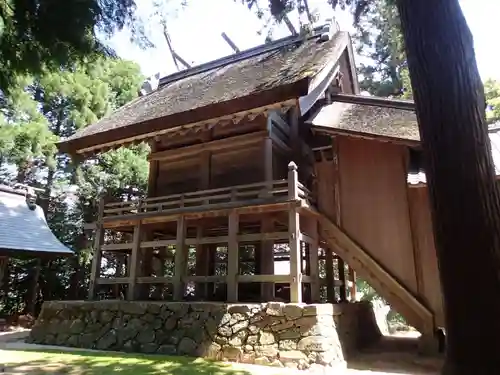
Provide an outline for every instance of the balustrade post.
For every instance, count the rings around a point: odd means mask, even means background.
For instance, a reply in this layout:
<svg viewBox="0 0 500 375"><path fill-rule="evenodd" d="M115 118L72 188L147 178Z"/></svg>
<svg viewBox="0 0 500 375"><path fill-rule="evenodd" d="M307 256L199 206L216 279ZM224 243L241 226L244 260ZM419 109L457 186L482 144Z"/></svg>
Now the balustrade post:
<svg viewBox="0 0 500 375"><path fill-rule="evenodd" d="M298 188L298 167L293 161L288 164L288 196L290 200L297 200L299 199Z"/></svg>
<svg viewBox="0 0 500 375"><path fill-rule="evenodd" d="M97 222L96 223L96 230L94 234L93 257L91 267L91 273L90 278L88 299L92 300L95 299L96 295L97 280L100 276L101 265L102 255L101 247L104 241L104 229L103 225L104 207L105 202L102 196L99 201Z"/></svg>

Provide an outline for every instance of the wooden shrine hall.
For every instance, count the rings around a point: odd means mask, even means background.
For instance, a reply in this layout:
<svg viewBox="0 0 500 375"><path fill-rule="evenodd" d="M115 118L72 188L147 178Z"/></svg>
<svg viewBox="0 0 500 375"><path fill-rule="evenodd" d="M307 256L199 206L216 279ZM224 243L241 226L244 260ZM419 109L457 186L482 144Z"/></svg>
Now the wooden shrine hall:
<svg viewBox="0 0 500 375"><path fill-rule="evenodd" d="M360 96L350 36L328 24L306 35L292 36L160 78L159 86L60 143L60 150L80 159L93 158L98 153L146 141L151 146L148 192L143 199L111 201L105 197L100 201L97 221L90 226L96 231L89 298L119 298L131 300L186 300L324 302L355 300L355 273L364 279L420 332L431 334L443 324L442 304L426 186L408 184L409 176L420 172L419 158L420 140L412 102ZM115 263L115 274L101 274L102 258Z"/></svg>

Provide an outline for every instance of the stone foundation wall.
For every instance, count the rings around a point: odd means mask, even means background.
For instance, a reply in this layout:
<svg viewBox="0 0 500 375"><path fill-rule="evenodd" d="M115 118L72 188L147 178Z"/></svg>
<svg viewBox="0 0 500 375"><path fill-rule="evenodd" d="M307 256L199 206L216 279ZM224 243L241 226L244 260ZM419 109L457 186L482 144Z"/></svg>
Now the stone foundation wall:
<svg viewBox="0 0 500 375"><path fill-rule="evenodd" d="M45 302L39 317L28 340L33 343L78 347L92 349L180 355L199 356L212 359L304 369L314 366L342 366L346 363L335 324L346 327L339 330L342 340L357 342L359 322L354 317L347 322L341 315L344 307L329 304L305 305L276 303L252 304L232 304L197 302L178 302L73 301L69 302Z"/></svg>
<svg viewBox="0 0 500 375"><path fill-rule="evenodd" d="M382 334L377 324L372 304L369 302L362 302L338 304L334 305L334 320L342 347L344 357L347 359L361 349L377 343Z"/></svg>

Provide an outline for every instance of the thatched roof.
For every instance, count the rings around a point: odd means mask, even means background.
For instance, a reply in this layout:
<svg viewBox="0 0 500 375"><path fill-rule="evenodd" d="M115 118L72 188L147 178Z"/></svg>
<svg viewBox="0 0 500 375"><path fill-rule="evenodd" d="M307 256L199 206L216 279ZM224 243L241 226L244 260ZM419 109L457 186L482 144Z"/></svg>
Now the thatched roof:
<svg viewBox="0 0 500 375"><path fill-rule="evenodd" d="M254 108L291 99L307 94L309 80L313 77L333 59L338 59L348 45L350 49L350 39L348 33L338 31L329 41L320 41L320 33L307 38L291 37L275 42L276 48L272 48L273 44L261 46L223 59L186 70L161 79L159 88L151 93L134 100L99 121L84 128L59 144L62 151L73 152L98 145L178 126L204 120ZM243 100L237 103L238 98Z"/></svg>
<svg viewBox="0 0 500 375"><path fill-rule="evenodd" d="M0 254L14 254L20 252L24 252L33 253L37 255L47 254L62 255L70 255L74 253L59 241L52 232L47 223L42 208L34 204L29 204L25 195L10 188L4 186L0 186Z"/></svg>
<svg viewBox="0 0 500 375"><path fill-rule="evenodd" d="M329 133L368 136L376 138L385 138L397 140L413 141L418 142L420 139L417 119L414 110L354 103L335 102L323 107L307 121L313 125L313 129Z"/></svg>

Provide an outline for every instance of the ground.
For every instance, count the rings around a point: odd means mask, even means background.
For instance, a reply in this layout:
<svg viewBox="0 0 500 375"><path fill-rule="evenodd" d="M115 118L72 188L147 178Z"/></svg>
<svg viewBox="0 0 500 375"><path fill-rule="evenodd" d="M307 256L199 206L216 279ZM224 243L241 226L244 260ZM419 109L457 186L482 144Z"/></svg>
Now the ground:
<svg viewBox="0 0 500 375"><path fill-rule="evenodd" d="M10 350L0 350L0 364L3 368L3 374L46 375L50 374L59 375L65 374L76 375L108 375L118 372L122 375L132 374L157 375L257 375L295 375L299 373L308 374L291 370L249 365L216 363L193 358L179 357L151 356L132 354L83 351L60 352L17 342L3 346ZM348 361L348 371L343 375L438 375L442 362L440 358L421 357L415 354L416 341L412 338L402 337L388 337L373 349L365 352ZM314 374L333 374L324 370Z"/></svg>
<svg viewBox="0 0 500 375"><path fill-rule="evenodd" d="M331 370L322 370L313 374L302 371L297 371L252 365L216 363L200 359L180 357L153 356L108 352L87 351L79 349L50 347L23 343L29 333L28 329L18 327L7 332L0 332L0 374L29 375L109 375L118 372L122 375L193 375L294 375L298 374L309 375L329 374L334 375ZM438 375L442 364L442 358L417 356L417 343L415 335L407 333L396 336L385 336L379 344L349 360L347 373L338 375Z"/></svg>

